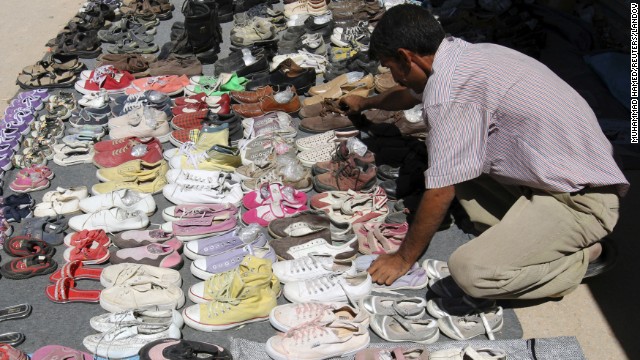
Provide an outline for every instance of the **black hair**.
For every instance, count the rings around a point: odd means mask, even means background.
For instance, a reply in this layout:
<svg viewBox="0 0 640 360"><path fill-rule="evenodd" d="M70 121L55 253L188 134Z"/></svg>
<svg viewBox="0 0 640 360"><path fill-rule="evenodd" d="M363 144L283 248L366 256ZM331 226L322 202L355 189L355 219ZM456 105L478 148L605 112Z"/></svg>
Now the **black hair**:
<svg viewBox="0 0 640 360"><path fill-rule="evenodd" d="M396 59L398 56L398 49L403 48L421 55L434 55L445 36L445 31L430 11L417 5L407 4L401 4L393 7L386 12L376 26L371 36L370 41L369 55L374 59L389 58Z"/></svg>

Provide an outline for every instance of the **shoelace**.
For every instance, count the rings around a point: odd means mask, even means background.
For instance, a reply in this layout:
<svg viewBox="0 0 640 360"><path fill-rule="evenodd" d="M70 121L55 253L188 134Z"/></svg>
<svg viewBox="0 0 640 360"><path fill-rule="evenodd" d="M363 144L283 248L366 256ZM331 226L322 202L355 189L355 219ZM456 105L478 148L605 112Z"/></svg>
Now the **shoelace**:
<svg viewBox="0 0 640 360"><path fill-rule="evenodd" d="M311 254L308 256L302 257L298 259L292 260L290 264L291 272L294 273L303 273L309 271L313 271L319 268L323 265L317 258L315 255Z"/></svg>
<svg viewBox="0 0 640 360"><path fill-rule="evenodd" d="M137 100L133 102L129 102L125 103L121 112L121 114L127 113L131 111L142 107L147 103L146 100L142 99L143 100Z"/></svg>
<svg viewBox="0 0 640 360"><path fill-rule="evenodd" d="M89 81L100 85L105 81L108 76L115 77L115 75L119 72L114 66L110 65L105 65L99 67L95 69L92 77Z"/></svg>
<svg viewBox="0 0 640 360"><path fill-rule="evenodd" d="M283 335L287 338L292 338L297 346L298 345L304 344L317 339L318 337L322 337L329 334L330 330L323 325L319 323L305 323L290 329Z"/></svg>
<svg viewBox="0 0 640 360"><path fill-rule="evenodd" d="M195 169L199 169L199 166L202 161L207 161L205 160L209 158L206 152L197 153L191 152L185 155L187 155L187 162L191 164Z"/></svg>
<svg viewBox="0 0 640 360"><path fill-rule="evenodd" d="M112 151L112 155L115 156L117 156L121 154L129 151L132 147L141 144L137 142L132 140L126 145L125 146Z"/></svg>

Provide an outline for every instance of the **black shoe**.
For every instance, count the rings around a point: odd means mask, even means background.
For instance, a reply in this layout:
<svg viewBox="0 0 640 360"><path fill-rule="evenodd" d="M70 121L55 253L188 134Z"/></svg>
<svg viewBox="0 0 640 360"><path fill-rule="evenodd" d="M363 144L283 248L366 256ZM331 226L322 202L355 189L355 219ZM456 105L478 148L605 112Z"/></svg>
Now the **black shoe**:
<svg viewBox="0 0 640 360"><path fill-rule="evenodd" d="M393 167L389 165L385 164L384 164L378 167L378 169L377 174L380 179L385 180L392 180L397 179L400 175L400 168L398 167Z"/></svg>
<svg viewBox="0 0 640 360"><path fill-rule="evenodd" d="M613 241L609 238L605 238L600 241L602 248L602 252L600 256L594 261L589 263L584 278L585 279L596 276L608 271L615 266L618 255L618 251L616 246Z"/></svg>
<svg viewBox="0 0 640 360"><path fill-rule="evenodd" d="M291 59L287 59L278 66L278 68L267 77L258 78L246 84L246 89L252 91L267 85L278 86L282 87L287 85L291 85L295 86L297 94L300 95L306 93L311 86L315 85L316 81L316 76L315 69L311 68L303 68L299 66Z"/></svg>

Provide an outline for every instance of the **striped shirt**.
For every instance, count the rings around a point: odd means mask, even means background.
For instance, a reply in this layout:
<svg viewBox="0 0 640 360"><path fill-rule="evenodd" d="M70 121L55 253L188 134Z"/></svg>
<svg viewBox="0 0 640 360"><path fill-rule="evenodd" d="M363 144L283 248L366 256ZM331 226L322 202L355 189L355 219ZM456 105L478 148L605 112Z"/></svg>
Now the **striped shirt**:
<svg viewBox="0 0 640 360"><path fill-rule="evenodd" d="M627 192L629 184L614 160L612 147L599 126L595 115L585 100L571 87L543 64L519 52L494 44L471 44L460 39L449 37L444 39L435 55L431 73L422 95L423 113L428 132L426 140L429 167L425 172L426 188L438 188L463 182L487 174L500 183L511 185L520 185L553 192L576 192L588 187L615 185L620 196Z"/></svg>

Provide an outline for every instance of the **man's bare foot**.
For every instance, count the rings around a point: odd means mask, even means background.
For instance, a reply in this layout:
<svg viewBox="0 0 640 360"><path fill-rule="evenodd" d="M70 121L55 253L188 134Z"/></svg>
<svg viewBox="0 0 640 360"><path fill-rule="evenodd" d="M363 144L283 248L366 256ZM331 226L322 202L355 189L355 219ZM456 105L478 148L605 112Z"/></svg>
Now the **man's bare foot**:
<svg viewBox="0 0 640 360"><path fill-rule="evenodd" d="M602 244L599 242L597 242L592 245L588 247L589 253L589 261L590 263L595 261L602 253Z"/></svg>

